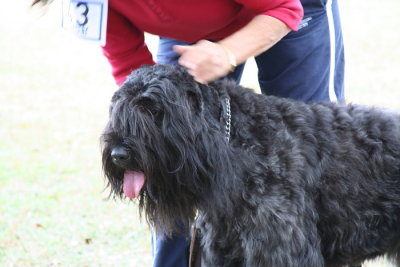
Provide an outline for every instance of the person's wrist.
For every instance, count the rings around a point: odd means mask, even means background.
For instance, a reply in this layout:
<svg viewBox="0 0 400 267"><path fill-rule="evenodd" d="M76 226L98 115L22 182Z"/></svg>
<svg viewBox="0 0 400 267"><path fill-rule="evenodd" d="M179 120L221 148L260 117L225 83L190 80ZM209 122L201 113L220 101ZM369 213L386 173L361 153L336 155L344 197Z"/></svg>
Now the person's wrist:
<svg viewBox="0 0 400 267"><path fill-rule="evenodd" d="M230 66L230 72L233 72L237 66L237 61L235 56L233 52L226 46L220 43L218 43L223 49L224 50Z"/></svg>

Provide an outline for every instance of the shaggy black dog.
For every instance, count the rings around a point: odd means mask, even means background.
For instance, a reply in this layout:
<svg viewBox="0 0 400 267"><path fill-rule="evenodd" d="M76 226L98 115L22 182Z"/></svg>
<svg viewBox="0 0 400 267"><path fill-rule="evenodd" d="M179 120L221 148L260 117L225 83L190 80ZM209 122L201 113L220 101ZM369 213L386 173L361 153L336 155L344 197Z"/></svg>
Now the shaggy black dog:
<svg viewBox="0 0 400 267"><path fill-rule="evenodd" d="M355 265L365 260L385 253L400 265L400 115L378 108L330 103L307 104L286 99L256 94L231 82L223 81L205 85L197 83L182 68L158 65L151 67L144 67L132 73L113 97L110 112L110 119L102 137L103 149L103 166L114 196L139 197L139 206L149 222L158 229L169 234L177 230L177 220L189 227L199 212L197 223L201 230L202 261L204 266L228 266L311 267Z"/></svg>

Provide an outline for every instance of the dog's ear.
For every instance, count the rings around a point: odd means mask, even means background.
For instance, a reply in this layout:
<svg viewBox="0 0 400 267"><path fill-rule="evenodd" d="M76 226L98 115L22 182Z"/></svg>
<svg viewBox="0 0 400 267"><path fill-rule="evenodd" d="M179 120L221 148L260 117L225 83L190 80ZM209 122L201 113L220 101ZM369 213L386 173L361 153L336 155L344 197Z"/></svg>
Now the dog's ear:
<svg viewBox="0 0 400 267"><path fill-rule="evenodd" d="M199 95L195 93L197 92L192 91L188 90L190 91L187 91L187 98L191 107L196 111L200 111L201 106L199 97L197 96Z"/></svg>
<svg viewBox="0 0 400 267"><path fill-rule="evenodd" d="M187 88L186 93L187 98L190 105L196 112L200 112L202 105L203 97L201 91L200 84L194 83L196 84L191 84L186 87Z"/></svg>

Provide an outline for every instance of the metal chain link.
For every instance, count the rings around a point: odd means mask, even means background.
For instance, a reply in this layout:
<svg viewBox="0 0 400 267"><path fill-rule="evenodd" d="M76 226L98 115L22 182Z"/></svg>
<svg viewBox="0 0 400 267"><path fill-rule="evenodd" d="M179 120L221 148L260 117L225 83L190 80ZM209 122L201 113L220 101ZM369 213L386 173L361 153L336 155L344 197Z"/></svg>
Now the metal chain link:
<svg viewBox="0 0 400 267"><path fill-rule="evenodd" d="M227 118L225 126L225 130L226 138L229 143L230 139L231 123L231 110L230 101L228 97L226 97L225 100L226 106Z"/></svg>

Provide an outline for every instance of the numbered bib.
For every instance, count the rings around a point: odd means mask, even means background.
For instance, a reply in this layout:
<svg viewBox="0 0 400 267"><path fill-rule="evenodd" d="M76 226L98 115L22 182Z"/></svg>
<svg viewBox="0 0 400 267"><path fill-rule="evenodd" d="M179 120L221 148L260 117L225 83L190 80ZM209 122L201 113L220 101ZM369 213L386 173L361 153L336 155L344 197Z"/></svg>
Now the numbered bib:
<svg viewBox="0 0 400 267"><path fill-rule="evenodd" d="M107 16L108 6L108 0L63 0L62 5L62 26L63 28L73 32L79 38L97 43L103 46L105 45L106 37Z"/></svg>

